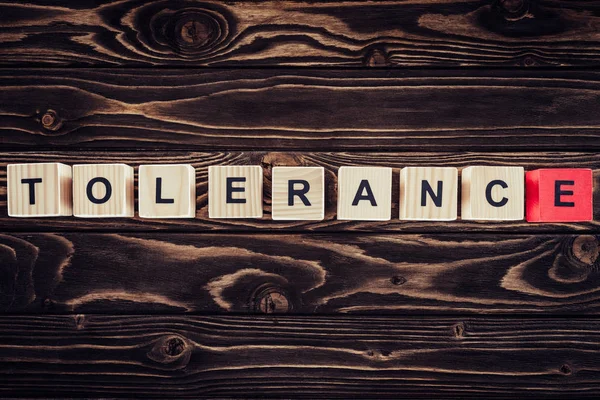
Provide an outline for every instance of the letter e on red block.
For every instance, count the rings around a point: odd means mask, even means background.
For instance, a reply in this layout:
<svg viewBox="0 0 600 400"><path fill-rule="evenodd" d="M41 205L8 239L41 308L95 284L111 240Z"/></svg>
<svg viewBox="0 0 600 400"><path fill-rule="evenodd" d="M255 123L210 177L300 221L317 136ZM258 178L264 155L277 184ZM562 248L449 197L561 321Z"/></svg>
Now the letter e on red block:
<svg viewBox="0 0 600 400"><path fill-rule="evenodd" d="M591 169L541 169L526 172L526 218L528 222L566 222L589 221L593 220L593 178Z"/></svg>

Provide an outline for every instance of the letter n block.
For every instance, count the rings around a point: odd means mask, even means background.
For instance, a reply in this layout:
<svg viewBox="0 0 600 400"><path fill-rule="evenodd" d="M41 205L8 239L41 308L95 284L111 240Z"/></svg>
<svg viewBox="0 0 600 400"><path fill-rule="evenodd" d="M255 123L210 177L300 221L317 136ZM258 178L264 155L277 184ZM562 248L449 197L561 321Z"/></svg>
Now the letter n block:
<svg viewBox="0 0 600 400"><path fill-rule="evenodd" d="M566 222L589 221L593 220L593 177L591 169L541 169L526 172L526 217L528 222Z"/></svg>
<svg viewBox="0 0 600 400"><path fill-rule="evenodd" d="M525 195L524 178L524 167L488 166L472 166L462 169L461 212L463 220L522 220L524 216L524 199Z"/></svg>
<svg viewBox="0 0 600 400"><path fill-rule="evenodd" d="M263 214L263 172L261 166L209 166L209 218L261 218Z"/></svg>
<svg viewBox="0 0 600 400"><path fill-rule="evenodd" d="M132 167L124 164L85 164L73 166L73 216L86 218L107 217L134 217L134 171Z"/></svg>
<svg viewBox="0 0 600 400"><path fill-rule="evenodd" d="M192 165L180 165L140 165L138 173L138 193L139 215L142 218L195 218L196 202L195 169Z"/></svg>
<svg viewBox="0 0 600 400"><path fill-rule="evenodd" d="M425 220L448 221L457 219L458 179L458 169L451 167L406 167L401 170L400 179L400 220Z"/></svg>
<svg viewBox="0 0 600 400"><path fill-rule="evenodd" d="M392 168L383 167L340 167L338 173L338 197L337 218L340 220L363 220L367 221L390 220L391 216Z"/></svg>
<svg viewBox="0 0 600 400"><path fill-rule="evenodd" d="M8 215L12 217L45 217L72 216L72 170L70 166L59 163L34 163L32 164L12 164L7 166L8 196Z"/></svg>
<svg viewBox="0 0 600 400"><path fill-rule="evenodd" d="M272 220L324 220L324 169L321 167L273 167L272 172Z"/></svg>

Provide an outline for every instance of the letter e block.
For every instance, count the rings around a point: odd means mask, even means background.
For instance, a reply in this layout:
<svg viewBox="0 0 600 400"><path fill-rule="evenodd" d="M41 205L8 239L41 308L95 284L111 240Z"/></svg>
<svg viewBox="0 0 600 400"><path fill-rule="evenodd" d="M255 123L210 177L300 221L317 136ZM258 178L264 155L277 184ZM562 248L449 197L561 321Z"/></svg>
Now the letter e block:
<svg viewBox="0 0 600 400"><path fill-rule="evenodd" d="M209 218L261 218L263 214L263 172L261 166L209 166Z"/></svg>
<svg viewBox="0 0 600 400"><path fill-rule="evenodd" d="M406 167L401 170L400 177L400 220L425 220L448 221L457 219L458 179L458 169L451 167Z"/></svg>
<svg viewBox="0 0 600 400"><path fill-rule="evenodd" d="M132 167L124 164L85 164L73 166L73 210L76 217L92 218L101 217L134 217L134 171Z"/></svg>
<svg viewBox="0 0 600 400"><path fill-rule="evenodd" d="M272 220L324 220L324 169L321 167L273 167L272 172Z"/></svg>
<svg viewBox="0 0 600 400"><path fill-rule="evenodd" d="M32 164L11 164L7 166L8 196L8 215L12 217L45 217L72 216L72 170L70 166L59 163L34 163Z"/></svg>
<svg viewBox="0 0 600 400"><path fill-rule="evenodd" d="M196 202L195 169L192 165L183 165L140 165L138 175L138 192L139 214L140 218L195 218Z"/></svg>
<svg viewBox="0 0 600 400"><path fill-rule="evenodd" d="M462 185L461 212L463 220L522 220L524 216L524 199L525 195L524 180L524 167L486 166L472 166L462 169Z"/></svg>
<svg viewBox="0 0 600 400"><path fill-rule="evenodd" d="M589 221L593 220L593 177L591 169L541 169L526 172L526 217L528 222L568 222Z"/></svg>
<svg viewBox="0 0 600 400"><path fill-rule="evenodd" d="M338 196L337 219L344 220L384 221L391 219L391 207L392 169L384 167L340 167L338 173Z"/></svg>

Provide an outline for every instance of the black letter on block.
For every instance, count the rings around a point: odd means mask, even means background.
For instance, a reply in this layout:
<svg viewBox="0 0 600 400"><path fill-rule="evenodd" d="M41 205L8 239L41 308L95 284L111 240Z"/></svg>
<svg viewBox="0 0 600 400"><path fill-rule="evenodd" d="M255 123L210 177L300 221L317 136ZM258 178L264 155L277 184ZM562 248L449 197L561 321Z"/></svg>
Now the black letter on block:
<svg viewBox="0 0 600 400"><path fill-rule="evenodd" d="M310 189L310 185L308 181L304 180L288 180L288 206L294 206L294 196L298 196L301 200L305 206L311 206L311 203L305 195ZM294 184L299 184L303 185L302 189L294 189Z"/></svg>
<svg viewBox="0 0 600 400"><path fill-rule="evenodd" d="M110 198L112 194L112 187L108 179L101 177L97 177L90 180L87 185L86 192L88 198L92 203L97 204L102 204L107 202ZM105 185L106 191L105 196L100 199L95 198L92 191L94 184L99 182Z"/></svg>
<svg viewBox="0 0 600 400"><path fill-rule="evenodd" d="M246 182L246 177L227 177L226 180L226 203L231 204L235 204L237 203L242 204L246 204L246 198L238 199L234 199L231 195L235 192L245 192L245 187L233 187L233 183L238 182Z"/></svg>
<svg viewBox="0 0 600 400"><path fill-rule="evenodd" d="M351 206L357 206L360 200L369 200L372 206L377 206L377 204L368 180L361 180L360 184L354 199ZM366 190L366 194L364 195L361 193Z"/></svg>
<svg viewBox="0 0 600 400"><path fill-rule="evenodd" d="M174 203L174 199L163 199L162 196L162 178L157 176L156 181L156 203L159 204L172 204Z"/></svg>
<svg viewBox="0 0 600 400"><path fill-rule="evenodd" d="M507 204L508 200L508 198L504 197L499 201L497 202L493 200L492 195L492 190L495 185L499 185L504 189L508 188L508 187L507 183L501 180L493 180L487 185L486 190L485 196L488 203L494 207L501 207Z"/></svg>
<svg viewBox="0 0 600 400"><path fill-rule="evenodd" d="M561 185L569 185L571 186L575 184L575 182L570 180L556 180L555 183L555 207L574 207L576 203L572 202L565 202L561 201L561 195L573 195L573 190L562 190Z"/></svg>
<svg viewBox="0 0 600 400"><path fill-rule="evenodd" d="M29 186L29 204L34 206L35 202L35 183L40 183L42 182L42 178L29 178L25 179L21 179L21 183L24 184L28 184Z"/></svg>
<svg viewBox="0 0 600 400"><path fill-rule="evenodd" d="M426 180L422 180L421 206L424 207L426 206L426 195L429 194L433 201L436 207L442 207L443 182L444 181L438 181L437 186L437 190L438 194L436 195L433 191L432 187L430 185Z"/></svg>

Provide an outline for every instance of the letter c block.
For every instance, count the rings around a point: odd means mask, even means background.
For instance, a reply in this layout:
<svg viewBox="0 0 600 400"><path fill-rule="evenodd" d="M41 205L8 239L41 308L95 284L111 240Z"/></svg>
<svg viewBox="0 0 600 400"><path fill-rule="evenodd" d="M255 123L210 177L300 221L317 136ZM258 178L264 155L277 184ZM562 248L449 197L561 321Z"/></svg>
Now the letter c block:
<svg viewBox="0 0 600 400"><path fill-rule="evenodd" d="M526 217L528 222L570 222L591 221L593 217L593 177L591 169L541 169L533 171L526 172Z"/></svg>
<svg viewBox="0 0 600 400"><path fill-rule="evenodd" d="M110 217L134 217L134 171L132 167L124 164L82 164L84 165L73 165L73 216L87 218Z"/></svg>
<svg viewBox="0 0 600 400"><path fill-rule="evenodd" d="M471 166L462 169L461 212L461 219L466 220L522 220L524 216L524 198L525 194L524 179L524 167L488 166Z"/></svg>

